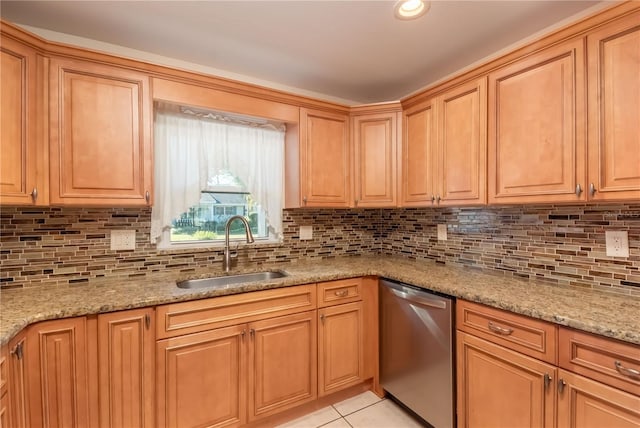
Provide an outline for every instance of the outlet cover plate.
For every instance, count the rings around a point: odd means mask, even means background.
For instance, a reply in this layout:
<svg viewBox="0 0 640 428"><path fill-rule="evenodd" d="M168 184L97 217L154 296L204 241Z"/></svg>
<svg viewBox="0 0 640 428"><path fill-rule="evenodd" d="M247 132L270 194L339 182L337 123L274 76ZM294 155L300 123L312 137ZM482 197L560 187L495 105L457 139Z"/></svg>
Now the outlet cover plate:
<svg viewBox="0 0 640 428"><path fill-rule="evenodd" d="M437 227L437 239L440 241L446 241L447 239L447 225L445 224L438 224Z"/></svg>
<svg viewBox="0 0 640 428"><path fill-rule="evenodd" d="M136 230L112 230L110 237L110 250L135 250Z"/></svg>
<svg viewBox="0 0 640 428"><path fill-rule="evenodd" d="M313 227L311 226L300 226L299 232L299 236L300 240L311 240L313 237Z"/></svg>
<svg viewBox="0 0 640 428"><path fill-rule="evenodd" d="M629 257L628 231L605 231L606 249L606 255L613 257Z"/></svg>

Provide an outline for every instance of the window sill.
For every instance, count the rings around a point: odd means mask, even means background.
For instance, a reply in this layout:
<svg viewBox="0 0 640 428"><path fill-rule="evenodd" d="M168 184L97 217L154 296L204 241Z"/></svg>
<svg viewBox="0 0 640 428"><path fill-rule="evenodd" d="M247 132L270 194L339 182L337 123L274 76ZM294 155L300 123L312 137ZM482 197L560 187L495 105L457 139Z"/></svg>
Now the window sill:
<svg viewBox="0 0 640 428"><path fill-rule="evenodd" d="M173 243L167 244L160 241L155 248L164 253L183 252L180 250L184 250L192 252L195 250L210 251L215 251L222 250L225 245L223 240L217 240L215 241L194 241L179 243ZM245 239L230 239L230 246L234 249L238 243L239 248L250 247L271 247L277 245L281 245L283 241L281 239L269 238L256 238L255 243L248 244Z"/></svg>

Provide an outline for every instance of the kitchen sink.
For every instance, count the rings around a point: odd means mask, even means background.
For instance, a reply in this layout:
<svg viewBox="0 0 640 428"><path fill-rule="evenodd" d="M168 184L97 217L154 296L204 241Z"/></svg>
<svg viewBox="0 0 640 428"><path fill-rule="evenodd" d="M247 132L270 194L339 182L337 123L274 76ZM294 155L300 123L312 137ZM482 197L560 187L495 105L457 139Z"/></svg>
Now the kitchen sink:
<svg viewBox="0 0 640 428"><path fill-rule="evenodd" d="M243 283L248 283L281 278L288 276L287 272L279 271L267 271L263 272L258 272L243 274L223 276L199 279L186 280L177 283L177 287L186 289L209 288L227 288L232 285Z"/></svg>

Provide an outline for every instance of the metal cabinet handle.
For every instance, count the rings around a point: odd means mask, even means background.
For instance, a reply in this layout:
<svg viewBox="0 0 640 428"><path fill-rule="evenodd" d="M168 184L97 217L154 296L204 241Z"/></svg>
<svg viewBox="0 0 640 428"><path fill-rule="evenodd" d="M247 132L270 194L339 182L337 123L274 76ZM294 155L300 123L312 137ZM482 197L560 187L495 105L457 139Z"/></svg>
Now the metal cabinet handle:
<svg viewBox="0 0 640 428"><path fill-rule="evenodd" d="M253 339L255 335L255 331L254 329L250 329L249 331L251 339L252 338Z"/></svg>
<svg viewBox="0 0 640 428"><path fill-rule="evenodd" d="M400 290L394 288L390 288L390 289L394 295L402 299L421 305L439 309L446 309L447 305L446 301L438 299L432 299L427 297L423 295L418 295L410 291L406 291Z"/></svg>
<svg viewBox="0 0 640 428"><path fill-rule="evenodd" d="M441 200L441 196L439 194L436 196L436 200L438 204L439 204Z"/></svg>
<svg viewBox="0 0 640 428"><path fill-rule="evenodd" d="M151 322L151 318L149 314L145 314L144 316L144 320L146 329L149 329L150 327Z"/></svg>
<svg viewBox="0 0 640 428"><path fill-rule="evenodd" d="M340 297L346 297L348 294L348 290L346 289L342 289L344 290L339 290L334 292L335 296Z"/></svg>
<svg viewBox="0 0 640 428"><path fill-rule="evenodd" d="M38 193L37 188L34 187L31 193L31 196L34 203L36 202L38 195Z"/></svg>
<svg viewBox="0 0 640 428"><path fill-rule="evenodd" d="M616 360L614 364L617 371L621 374L628 377L635 379L640 379L640 371L632 368L628 368L623 366L621 362Z"/></svg>
<svg viewBox="0 0 640 428"><path fill-rule="evenodd" d="M319 316L321 322L324 324L325 320L325 316L324 314L320 314L320 318Z"/></svg>
<svg viewBox="0 0 640 428"><path fill-rule="evenodd" d="M582 188L580 184L577 184L575 191L576 196L580 196L582 192Z"/></svg>
<svg viewBox="0 0 640 428"><path fill-rule="evenodd" d="M241 338L243 342L245 339L246 333L246 329L243 329L241 332Z"/></svg>
<svg viewBox="0 0 640 428"><path fill-rule="evenodd" d="M19 343L10 351L10 354L14 356L19 360L21 360L23 357L23 342Z"/></svg>
<svg viewBox="0 0 640 428"><path fill-rule="evenodd" d="M549 386L553 378L548 374L545 374L544 377L544 386L545 390L548 389Z"/></svg>
<svg viewBox="0 0 640 428"><path fill-rule="evenodd" d="M357 206L358 204L358 199L355 199L354 201L354 205Z"/></svg>
<svg viewBox="0 0 640 428"><path fill-rule="evenodd" d="M558 393L561 394L562 394L566 385L566 383L563 379L559 379L558 382Z"/></svg>
<svg viewBox="0 0 640 428"><path fill-rule="evenodd" d="M512 334L513 333L513 329L499 326L490 321L488 323L488 329L492 331L499 334L508 336Z"/></svg>
<svg viewBox="0 0 640 428"><path fill-rule="evenodd" d="M302 199L304 205L308 204L307 203L307 198L305 195Z"/></svg>
<svg viewBox="0 0 640 428"><path fill-rule="evenodd" d="M590 183L589 188L589 193L591 197L593 197L597 191L594 183Z"/></svg>
<svg viewBox="0 0 640 428"><path fill-rule="evenodd" d="M147 190L145 193L145 199L148 204L150 201L150 192Z"/></svg>
<svg viewBox="0 0 640 428"><path fill-rule="evenodd" d="M434 203L436 198L435 199L435 195L432 194L431 197L431 202Z"/></svg>

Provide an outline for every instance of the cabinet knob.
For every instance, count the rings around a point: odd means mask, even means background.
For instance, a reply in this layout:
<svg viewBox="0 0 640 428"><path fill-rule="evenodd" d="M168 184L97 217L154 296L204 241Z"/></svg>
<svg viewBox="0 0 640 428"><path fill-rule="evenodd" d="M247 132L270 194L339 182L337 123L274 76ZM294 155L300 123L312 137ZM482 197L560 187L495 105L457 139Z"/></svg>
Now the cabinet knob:
<svg viewBox="0 0 640 428"><path fill-rule="evenodd" d="M31 193L31 196L34 203L36 202L38 195L38 193L37 188L34 187Z"/></svg>
<svg viewBox="0 0 640 428"><path fill-rule="evenodd" d="M576 196L580 196L582 192L582 188L580 184L577 184L575 191Z"/></svg>
<svg viewBox="0 0 640 428"><path fill-rule="evenodd" d="M633 379L640 380L640 371L632 368L628 368L623 366L621 362L616 360L614 364L617 371L621 374L625 376L629 377Z"/></svg>
<svg viewBox="0 0 640 428"><path fill-rule="evenodd" d="M545 373L544 378L544 384L545 390L548 389L549 386L552 380L552 378L549 374Z"/></svg>
<svg viewBox="0 0 640 428"><path fill-rule="evenodd" d="M306 205L307 203L307 198L305 195L302 199L303 204Z"/></svg>
<svg viewBox="0 0 640 428"><path fill-rule="evenodd" d="M254 338L255 334L255 330L254 329L250 329L249 332L251 338Z"/></svg>
<svg viewBox="0 0 640 428"><path fill-rule="evenodd" d="M321 314L320 317L320 321L324 324L325 319L325 315L323 314Z"/></svg>
<svg viewBox="0 0 640 428"><path fill-rule="evenodd" d="M432 204L434 203L436 198L435 199L435 195L432 194L431 196L431 200Z"/></svg>
<svg viewBox="0 0 640 428"><path fill-rule="evenodd" d="M589 193L591 197L593 197L597 191L594 183L590 183L589 188Z"/></svg>
<svg viewBox="0 0 640 428"><path fill-rule="evenodd" d="M147 203L147 205L150 201L150 192L147 190L145 193L145 199Z"/></svg>
<svg viewBox="0 0 640 428"><path fill-rule="evenodd" d="M23 357L23 342L19 343L10 351L10 354L14 356L19 360L21 360Z"/></svg>
<svg viewBox="0 0 640 428"><path fill-rule="evenodd" d="M145 314L144 317L145 326L147 330L150 328L151 320L151 318L149 314Z"/></svg>
<svg viewBox="0 0 640 428"><path fill-rule="evenodd" d="M436 200L438 204L439 204L441 200L441 196L439 194L436 196Z"/></svg>
<svg viewBox="0 0 640 428"><path fill-rule="evenodd" d="M563 379L559 379L558 382L558 393L562 394L566 385L566 383Z"/></svg>

